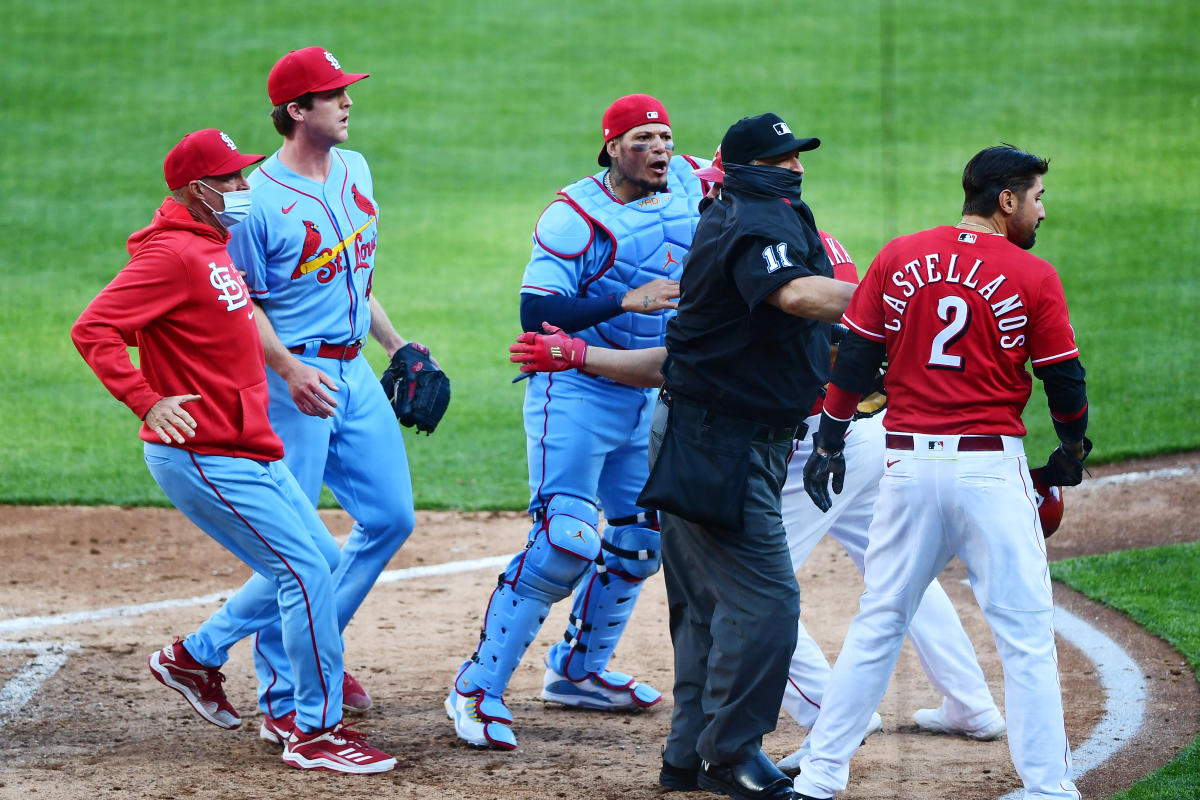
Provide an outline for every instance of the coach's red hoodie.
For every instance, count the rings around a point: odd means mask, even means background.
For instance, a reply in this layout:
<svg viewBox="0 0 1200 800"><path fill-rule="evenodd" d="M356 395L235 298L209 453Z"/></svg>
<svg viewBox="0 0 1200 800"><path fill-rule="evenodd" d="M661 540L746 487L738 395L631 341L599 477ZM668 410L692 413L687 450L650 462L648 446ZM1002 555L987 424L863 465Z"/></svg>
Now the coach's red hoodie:
<svg viewBox="0 0 1200 800"><path fill-rule="evenodd" d="M196 421L196 436L178 447L201 454L246 457L261 460L281 459L284 446L270 427L263 351L246 286L226 250L228 234L193 219L186 208L168 196L155 214L152 224L130 236L127 246L132 259L85 309L70 331L79 352L113 395L142 419L159 398L196 393L203 398L183 405ZM143 440L162 444L160 437L143 424L139 434ZM125 345L138 347L140 368L133 365Z"/></svg>

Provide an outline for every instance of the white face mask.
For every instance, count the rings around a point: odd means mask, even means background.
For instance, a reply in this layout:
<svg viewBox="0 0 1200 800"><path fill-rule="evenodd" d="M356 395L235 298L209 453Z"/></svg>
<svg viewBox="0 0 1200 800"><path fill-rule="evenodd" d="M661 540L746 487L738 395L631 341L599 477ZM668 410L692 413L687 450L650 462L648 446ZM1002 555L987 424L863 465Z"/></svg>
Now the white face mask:
<svg viewBox="0 0 1200 800"><path fill-rule="evenodd" d="M204 186L221 195L224 202L224 211L218 211L209 206L206 201L201 200L214 214L217 220L227 229L245 220L250 215L251 207L250 190L241 190L221 193L202 181L198 181Z"/></svg>

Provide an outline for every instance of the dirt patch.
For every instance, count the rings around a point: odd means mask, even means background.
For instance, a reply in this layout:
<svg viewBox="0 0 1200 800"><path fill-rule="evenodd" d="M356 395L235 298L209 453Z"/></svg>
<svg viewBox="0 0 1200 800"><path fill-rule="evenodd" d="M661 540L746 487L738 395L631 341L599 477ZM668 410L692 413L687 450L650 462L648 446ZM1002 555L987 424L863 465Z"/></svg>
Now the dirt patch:
<svg viewBox="0 0 1200 800"><path fill-rule="evenodd" d="M613 664L668 692L662 704L649 712L621 716L569 711L540 702L541 656L564 629L568 604L558 603L513 679L508 696L520 745L514 753L474 750L457 739L441 706L454 672L474 648L481 614L499 567L378 584L347 631L347 665L375 697L376 707L353 722L400 760L396 771L373 778L304 773L285 766L276 749L259 740L252 663L247 643L236 646L226 667L227 693L246 719L240 731L224 732L195 717L180 699L149 678L145 656L198 625L248 574L244 567L172 509L0 507L0 540L6 568L0 587L0 684L34 685L27 676L67 647L64 665L27 700L0 692L0 798L278 798L344 798L349 791L389 798L618 798L632 800L664 797L655 780L670 713L671 656L661 575L649 581ZM851 787L841 798L993 798L1019 787L1004 741L982 743L921 733L911 721L912 711L938 701L907 643L883 705L884 733L871 738L852 762ZM1051 558L1200 539L1192 510L1200 493L1200 453L1096 468L1092 485L1067 490L1063 528L1047 542ZM1057 585L1056 602L1112 638L1135 660L1149 687L1146 725L1112 759L1077 780L1086 798L1106 798L1172 758L1200 729L1200 689L1179 655L1123 617ZM523 544L528 518L516 513L422 513L415 534L389 566L391 570L509 554ZM853 611L862 583L838 545L825 540L799 570L805 623L832 659ZM1060 662L1070 740L1083 743L1102 714L1104 697L1090 656L1060 640ZM1001 670L995 647L956 561L942 578L964 619L998 701L1002 701ZM785 716L763 746L778 758L798 746L804 733ZM350 530L345 513L322 512L334 533ZM1117 482L1113 475L1162 470L1158 479ZM672 794L682 800L709 794Z"/></svg>

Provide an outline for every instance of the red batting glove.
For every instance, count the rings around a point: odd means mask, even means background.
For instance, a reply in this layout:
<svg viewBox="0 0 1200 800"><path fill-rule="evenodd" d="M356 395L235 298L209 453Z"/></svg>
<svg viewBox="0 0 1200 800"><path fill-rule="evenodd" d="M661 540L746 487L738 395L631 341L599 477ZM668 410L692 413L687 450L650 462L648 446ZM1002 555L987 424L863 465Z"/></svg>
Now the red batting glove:
<svg viewBox="0 0 1200 800"><path fill-rule="evenodd" d="M511 362L520 364L521 372L553 372L582 367L586 361L587 344L581 339L570 337L560 329L547 323L543 323L544 334L525 332L519 335L516 342L509 347Z"/></svg>

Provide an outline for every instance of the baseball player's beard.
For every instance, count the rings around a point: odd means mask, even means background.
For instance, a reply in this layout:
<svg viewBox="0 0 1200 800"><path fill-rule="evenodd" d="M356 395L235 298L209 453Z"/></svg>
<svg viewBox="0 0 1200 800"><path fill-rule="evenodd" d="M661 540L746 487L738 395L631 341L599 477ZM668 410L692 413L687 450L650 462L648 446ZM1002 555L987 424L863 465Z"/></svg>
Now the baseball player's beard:
<svg viewBox="0 0 1200 800"><path fill-rule="evenodd" d="M667 188L667 180L665 176L661 179L632 178L626 177L626 180L636 186L643 192L647 194L651 194L665 191Z"/></svg>
<svg viewBox="0 0 1200 800"><path fill-rule="evenodd" d="M614 161L614 163L610 169L615 172L619 173L620 178L614 177L614 183L621 182L627 182L635 186L642 192L646 194L656 193L666 191L667 187L667 176L665 175L661 178L652 178L633 177L626 174L621 170L619 162Z"/></svg>
<svg viewBox="0 0 1200 800"><path fill-rule="evenodd" d="M1026 250L1031 250L1034 246L1036 238L1036 226L1028 232L1028 235L1017 242L1019 247Z"/></svg>

